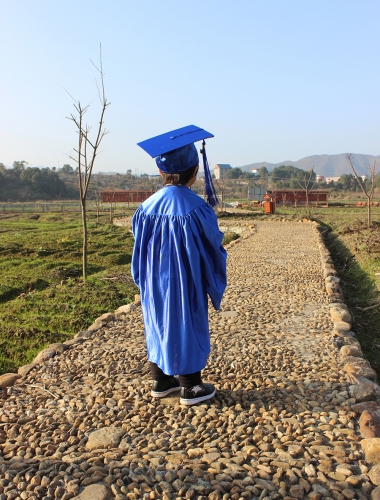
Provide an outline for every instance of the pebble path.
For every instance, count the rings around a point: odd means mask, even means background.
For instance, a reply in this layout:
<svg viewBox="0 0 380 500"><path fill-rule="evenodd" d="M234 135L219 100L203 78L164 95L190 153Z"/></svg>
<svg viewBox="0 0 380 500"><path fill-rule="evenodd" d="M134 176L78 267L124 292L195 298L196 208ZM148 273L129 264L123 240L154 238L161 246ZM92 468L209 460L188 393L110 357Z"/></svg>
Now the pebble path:
<svg viewBox="0 0 380 500"><path fill-rule="evenodd" d="M24 376L0 395L0 500L41 499L45 500L170 499L303 499L368 499L374 487L367 473L371 466L364 460L356 416L351 407L356 401L350 397L338 346L334 341L330 311L331 305L327 296L316 231L312 224L271 222L258 222L249 235L228 249L228 284L221 311L209 311L212 351L202 378L217 385L217 396L210 401L193 407L180 406L178 396L155 400L150 397L151 382L145 347L141 307L133 305L104 320L61 346L55 346L55 357L45 355L36 366L26 367Z"/></svg>

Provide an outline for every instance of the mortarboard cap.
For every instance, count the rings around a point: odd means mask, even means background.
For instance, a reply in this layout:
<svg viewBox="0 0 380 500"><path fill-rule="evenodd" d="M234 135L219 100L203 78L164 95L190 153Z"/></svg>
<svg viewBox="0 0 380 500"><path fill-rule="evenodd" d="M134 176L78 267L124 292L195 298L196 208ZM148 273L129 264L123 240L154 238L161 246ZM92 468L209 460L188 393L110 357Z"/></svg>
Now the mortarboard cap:
<svg viewBox="0 0 380 500"><path fill-rule="evenodd" d="M150 139L141 142L137 144L153 158L165 154L174 150L201 140L214 137L212 134L194 125L190 125L154 137Z"/></svg>

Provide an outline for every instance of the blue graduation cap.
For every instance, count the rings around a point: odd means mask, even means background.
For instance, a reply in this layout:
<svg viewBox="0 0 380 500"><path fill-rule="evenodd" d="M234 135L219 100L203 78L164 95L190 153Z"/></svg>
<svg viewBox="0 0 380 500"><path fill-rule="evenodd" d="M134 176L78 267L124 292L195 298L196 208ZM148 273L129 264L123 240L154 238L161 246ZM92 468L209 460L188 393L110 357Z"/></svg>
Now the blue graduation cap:
<svg viewBox="0 0 380 500"><path fill-rule="evenodd" d="M189 125L154 137L138 143L139 146L153 158L165 154L181 147L186 146L198 141L214 137L214 135L200 128L193 125Z"/></svg>
<svg viewBox="0 0 380 500"><path fill-rule="evenodd" d="M201 152L203 159L205 182L205 186L208 202L212 207L218 204L215 188L213 184L205 150L205 139L215 136L205 130L193 125L190 125L159 135L137 144L153 158L156 158L156 163L160 170L166 173L178 173L199 164L198 153L193 143L203 140Z"/></svg>

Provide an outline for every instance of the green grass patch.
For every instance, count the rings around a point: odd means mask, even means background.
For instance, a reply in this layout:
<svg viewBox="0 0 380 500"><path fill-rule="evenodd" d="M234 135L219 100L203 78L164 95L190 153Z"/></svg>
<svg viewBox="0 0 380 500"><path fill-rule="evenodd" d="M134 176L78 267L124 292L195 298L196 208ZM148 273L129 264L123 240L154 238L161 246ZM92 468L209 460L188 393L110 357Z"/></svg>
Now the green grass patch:
<svg viewBox="0 0 380 500"><path fill-rule="evenodd" d="M97 225L95 216L89 216L89 248L88 263L89 277L85 284L82 279L82 230L80 214L40 214L39 220L31 220L28 214L0 216L0 373L16 371L19 366L30 362L41 349L53 342L61 342L73 337L77 332L87 327L102 313L112 311L121 305L132 301L137 289L130 275L130 264L134 238L128 228L110 225L105 215Z"/></svg>
<svg viewBox="0 0 380 500"><path fill-rule="evenodd" d="M222 245L226 245L232 241L237 240L240 236L238 233L234 232L230 231L232 232L226 232L222 242Z"/></svg>

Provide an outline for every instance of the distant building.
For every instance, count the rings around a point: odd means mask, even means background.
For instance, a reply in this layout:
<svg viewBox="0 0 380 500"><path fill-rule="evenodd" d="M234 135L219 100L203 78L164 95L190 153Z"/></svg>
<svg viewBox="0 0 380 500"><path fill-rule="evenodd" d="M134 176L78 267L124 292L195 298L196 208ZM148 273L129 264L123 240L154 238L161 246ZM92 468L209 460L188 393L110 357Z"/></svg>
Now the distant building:
<svg viewBox="0 0 380 500"><path fill-rule="evenodd" d="M259 169L255 168L252 168L251 171L252 174L257 175L259 174Z"/></svg>
<svg viewBox="0 0 380 500"><path fill-rule="evenodd" d="M316 182L321 182L325 181L325 177L321 175L318 175L317 173L316 178Z"/></svg>
<svg viewBox="0 0 380 500"><path fill-rule="evenodd" d="M227 164L217 164L214 168L214 174L216 179L223 179L224 177L224 172L227 170L232 169L231 165Z"/></svg>
<svg viewBox="0 0 380 500"><path fill-rule="evenodd" d="M363 182L366 182L364 181L368 180L368 176L367 175L364 175L360 176Z"/></svg>
<svg viewBox="0 0 380 500"><path fill-rule="evenodd" d="M326 177L325 182L326 180L327 185L328 184L332 182L338 182L340 178L341 177Z"/></svg>

